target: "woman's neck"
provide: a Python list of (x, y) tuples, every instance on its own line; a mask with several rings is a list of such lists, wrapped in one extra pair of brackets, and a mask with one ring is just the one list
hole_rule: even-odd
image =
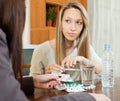
[(71, 41), (65, 40), (65, 45), (66, 49), (68, 49), (74, 47), (74, 41)]
[(74, 41), (70, 41), (66, 40), (65, 43), (66, 55), (67, 56), (72, 53), (72, 52), (75, 48), (74, 45)]

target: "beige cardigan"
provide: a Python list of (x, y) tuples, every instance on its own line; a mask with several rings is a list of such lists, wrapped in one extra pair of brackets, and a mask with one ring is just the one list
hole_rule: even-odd
[[(33, 54), (31, 62), (30, 75), (44, 74), (44, 71), (47, 66), (51, 64), (56, 64), (55, 59), (55, 53), (52, 47), (50, 46), (49, 41), (47, 41), (37, 46), (34, 51)], [(101, 63), (101, 60), (92, 47), (91, 45), (90, 48), (90, 60), (100, 63)], [(80, 78), (80, 72), (70, 72), (71, 76), (74, 80), (79, 80)], [(73, 49), (75, 50), (69, 55), (72, 56), (77, 56), (77, 48)]]

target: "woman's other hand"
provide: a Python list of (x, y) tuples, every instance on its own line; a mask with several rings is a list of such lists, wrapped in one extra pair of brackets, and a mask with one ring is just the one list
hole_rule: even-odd
[(50, 89), (54, 87), (56, 85), (62, 85), (60, 81), (58, 76), (55, 76), (51, 74), (42, 74), (44, 75), (39, 75), (33, 76), (34, 87), (37, 88), (45, 88)]
[(101, 64), (99, 63), (94, 62), (82, 56), (77, 56), (73, 57), (67, 56), (67, 58), (66, 56), (62, 62), (62, 67), (67, 68), (73, 68), (78, 64), (80, 64), (84, 66), (90, 66), (88, 67), (93, 66), (95, 67), (95, 71), (96, 73), (100, 73), (102, 71), (101, 66)]
[(45, 73), (47, 74), (51, 74), (53, 72), (58, 72), (58, 73), (62, 72), (63, 67), (60, 66), (56, 64), (50, 64), (52, 65), (48, 65), (45, 69)]
[(82, 63), (83, 59), (83, 57), (82, 56), (78, 56), (72, 57), (68, 56), (64, 58), (62, 62), (62, 66), (66, 68), (71, 68), (75, 67), (78, 63)]

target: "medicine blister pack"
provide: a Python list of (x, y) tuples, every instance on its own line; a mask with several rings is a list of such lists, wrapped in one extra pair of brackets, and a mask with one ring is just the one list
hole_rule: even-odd
[(53, 75), (58, 76), (60, 77), (60, 81), (63, 82), (73, 82), (73, 80), (70, 76), (70, 74), (65, 74), (54, 72), (52, 72)]
[(63, 82), (62, 86), (57, 86), (59, 85), (55, 86), (56, 89), (61, 90), (65, 90), (65, 91), (70, 93), (71, 92), (78, 92), (85, 91), (82, 84), (80, 84), (77, 82)]
[(95, 86), (93, 85), (86, 87), (82, 84), (81, 84), (78, 82), (74, 82), (74, 81), (70, 76), (69, 74), (63, 74), (59, 73), (61, 74), (56, 73), (52, 73), (55, 75), (60, 76), (60, 81), (62, 82), (62, 86), (57, 85), (54, 87), (58, 90), (65, 90), (67, 92), (81, 92), (87, 90), (89, 90), (95, 88)]

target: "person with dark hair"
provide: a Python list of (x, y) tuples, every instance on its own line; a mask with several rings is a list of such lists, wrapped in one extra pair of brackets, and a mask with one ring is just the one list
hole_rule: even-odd
[(60, 84), (59, 77), (51, 75), (52, 74), (40, 75), (39, 75), (31, 77), (26, 77), (22, 78), (21, 66), (22, 62), (22, 35), (24, 27), (25, 17), (25, 4), (24, 0), (0, 0), (0, 81), (1, 79), (0, 88), (0, 101), (8, 101), (9, 98), (9, 101), (26, 101), (26, 98), (20, 88), (19, 82), (21, 83), (21, 87), (26, 94), (33, 94), (34, 90), (34, 87), (39, 88), (49, 88), (47, 89), (53, 88), (54, 85), (59, 84)]
[[(28, 100), (22, 90), (21, 91), (21, 88), (25, 91), (26, 94), (31, 93), (33, 93), (34, 89), (34, 87), (41, 88), (48, 88), (48, 89), (53, 87), (57, 84), (60, 85), (59, 77), (51, 75), (51, 74), (38, 75), (31, 77), (26, 77), (22, 78), (21, 66), (22, 60), (22, 35), (24, 27), (25, 17), (25, 4), (24, 0), (0, 0), (0, 82), (0, 101), (28, 101)], [(88, 96), (89, 99), (91, 99), (91, 101), (95, 101), (94, 97), (86, 93), (82, 93), (78, 95), (70, 95), (69, 94), (65, 97), (66, 96), (61, 96), (60, 99), (63, 98), (67, 99), (72, 97), (73, 98), (77, 96), (78, 98), (79, 96), (84, 97), (85, 100), (87, 98), (84, 96)], [(59, 97), (54, 97), (58, 99), (50, 99), (53, 101), (59, 100)], [(20, 89), (20, 86), (19, 82), (21, 83), (21, 87)], [(85, 101), (83, 100), (78, 100), (81, 101)]]

